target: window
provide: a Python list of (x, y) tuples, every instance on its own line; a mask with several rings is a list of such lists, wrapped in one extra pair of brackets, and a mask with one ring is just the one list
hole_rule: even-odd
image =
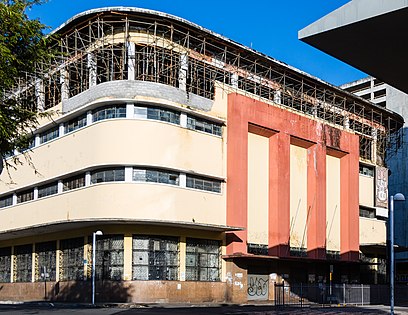
[(61, 252), (60, 259), (60, 280), (64, 281), (73, 280), (80, 280), (84, 279), (84, 265), (83, 261), (84, 257), (84, 239), (80, 237), (79, 238), (67, 239), (60, 241), (60, 248)]
[(0, 248), (0, 282), (10, 282), (11, 280), (11, 247), (6, 247), (8, 248)]
[(78, 129), (86, 126), (87, 122), (86, 114), (85, 114), (71, 120), (64, 124), (64, 128), (66, 134), (67, 133), (74, 131)]
[(42, 281), (41, 273), (44, 273), (44, 270), (48, 275), (47, 280), (55, 281), (56, 277), (56, 242), (54, 241), (49, 242), (37, 243), (35, 246), (37, 257), (37, 264), (38, 262), (37, 269), (38, 273), (36, 273), (36, 281)]
[(123, 268), (124, 256), (123, 258), (124, 239), (123, 235), (108, 235), (104, 236), (100, 236), (97, 238), (96, 249), (96, 270), (96, 279), (100, 279), (121, 280), (123, 273)]
[(178, 280), (178, 275), (179, 262), (178, 255), (178, 239), (174, 237), (146, 236), (133, 236), (133, 274), (132, 276), (133, 280)]
[(220, 136), (222, 135), (222, 126), (213, 122), (200, 118), (188, 116), (187, 121), (187, 128), (189, 129), (201, 131), (212, 134)]
[(71, 177), (63, 180), (63, 191), (67, 191), (79, 188), (85, 186), (85, 176), (83, 175), (78, 175), (80, 176)]
[(8, 196), (1, 197), (0, 200), (0, 208), (2, 208), (10, 206), (13, 204), (13, 197), (12, 195), (8, 195)]
[(48, 196), (55, 194), (57, 194), (58, 190), (58, 185), (57, 183), (53, 183), (51, 184), (45, 185), (38, 188), (38, 198), (40, 198)]
[(40, 134), (40, 144), (45, 143), (49, 141), (58, 137), (59, 135), (59, 127), (55, 127), (55, 128), (48, 130)]
[(247, 252), (251, 254), (258, 255), (268, 255), (268, 245), (262, 244), (258, 244), (248, 243), (247, 246)]
[(126, 116), (126, 109), (125, 105), (119, 105), (117, 106), (113, 105), (111, 106), (107, 106), (96, 110), (92, 112), (93, 118), (93, 122), (96, 122), (102, 120), (116, 118), (125, 118)]
[(163, 121), (179, 125), (180, 123), (180, 112), (174, 111), (166, 108), (152, 107), (143, 107), (135, 106), (134, 111), (134, 117), (137, 118), (147, 119), (154, 120)]
[(125, 173), (124, 175), (125, 171), (124, 168), (116, 168), (114, 169), (100, 170), (92, 172), (91, 175), (91, 184), (94, 184), (104, 182), (124, 181)]
[(359, 216), (361, 217), (370, 218), (375, 218), (375, 209), (363, 207), (360, 206), (359, 212)]
[(362, 175), (371, 176), (369, 177), (374, 177), (374, 167), (360, 164), (359, 167), (359, 173)]
[(16, 282), (32, 282), (32, 244), (25, 245), (17, 246), (14, 249), (14, 253), (16, 258), (16, 262), (15, 279)]
[(187, 187), (195, 189), (221, 193), (221, 181), (217, 180), (200, 177), (195, 176), (191, 175), (187, 175), (186, 181), (186, 185)]
[(177, 173), (172, 172), (168, 171), (163, 171), (151, 169), (134, 169), (133, 172), (133, 181), (146, 182), (152, 182), (169, 184), (174, 185), (179, 185), (179, 174)]
[(29, 189), (31, 190), (28, 190), (20, 192), (17, 193), (17, 203), (20, 203), (29, 201), (34, 199), (34, 194), (33, 189)]
[(210, 240), (187, 238), (186, 243), (186, 280), (201, 281), (220, 281), (220, 242), (215, 240)]

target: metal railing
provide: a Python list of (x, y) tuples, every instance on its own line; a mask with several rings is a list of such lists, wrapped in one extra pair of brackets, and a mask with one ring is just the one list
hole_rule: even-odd
[[(353, 284), (333, 284), (330, 289), (330, 284), (289, 284), (285, 283), (281, 284), (275, 283), (274, 288), (275, 305), (279, 306), (290, 305), (299, 305), (299, 306), (315, 304), (321, 304), (325, 305), (330, 304), (353, 305), (389, 304), (389, 285), (375, 285)], [(400, 285), (395, 287), (395, 298), (396, 304), (404, 304), (408, 303), (408, 285)]]

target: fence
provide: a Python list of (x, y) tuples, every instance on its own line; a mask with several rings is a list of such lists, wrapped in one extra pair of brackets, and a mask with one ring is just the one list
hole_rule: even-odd
[[(388, 304), (390, 300), (390, 290), (388, 285), (374, 285), (352, 284), (334, 284), (331, 286), (327, 284), (310, 285), (308, 284), (274, 284), (275, 305), (279, 306), (288, 305), (301, 305), (299, 306), (314, 304), (331, 304), (354, 305)], [(395, 305), (408, 303), (408, 285), (395, 286)]]

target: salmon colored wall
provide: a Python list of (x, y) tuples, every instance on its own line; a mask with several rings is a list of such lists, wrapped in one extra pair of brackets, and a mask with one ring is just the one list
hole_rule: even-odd
[[(227, 225), (247, 227), (247, 204), (248, 178), (247, 174), (248, 160), (248, 129), (253, 126), (260, 130), (269, 130), (269, 237), (269, 251), (270, 255), (289, 256), (290, 204), (290, 144), (296, 142), (302, 143), (308, 150), (308, 197), (309, 221), (307, 238), (309, 257), (318, 258), (325, 258), (326, 216), (326, 153), (340, 158), (341, 197), (341, 249), (342, 259), (353, 260), (358, 256), (359, 246), (359, 205), (358, 200), (359, 180), (359, 140), (357, 135), (326, 125), (319, 121), (238, 94), (234, 93), (228, 95), (227, 144)], [(227, 254), (240, 253), (246, 253), (247, 231), (229, 233), (227, 244)]]

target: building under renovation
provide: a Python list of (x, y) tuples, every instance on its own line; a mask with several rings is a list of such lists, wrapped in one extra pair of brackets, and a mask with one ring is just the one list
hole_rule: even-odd
[(96, 302), (226, 302), (243, 303), (255, 299), (272, 300), (275, 282), (325, 284), (332, 275), (335, 283), (384, 283), (386, 270), (385, 257), (387, 205), (387, 171), (384, 157), (388, 145), (397, 145), (403, 120), (401, 116), (262, 54), (178, 17), (145, 9), (116, 7), (91, 10), (77, 15), (53, 32), (60, 37), (61, 56), (52, 63), (38, 66), (38, 72), (20, 79), (13, 93), (32, 109), (51, 112), (32, 133), (30, 145), (26, 152), (14, 152), (9, 161), (17, 158), (24, 163), (0, 176), (0, 300), (37, 300), (45, 297), (52, 300), (91, 301), (92, 234), (99, 229), (104, 234), (96, 238)]

